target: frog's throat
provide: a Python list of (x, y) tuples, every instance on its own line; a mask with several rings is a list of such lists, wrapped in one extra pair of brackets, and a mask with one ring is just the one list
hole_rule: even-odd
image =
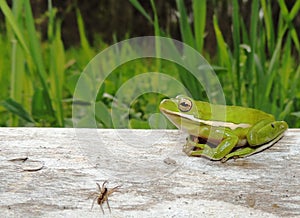
[(247, 128), (251, 127), (251, 125), (247, 123), (241, 123), (237, 124), (232, 122), (216, 121), (213, 121), (200, 119), (194, 116), (195, 115), (179, 113), (179, 112), (168, 111), (167, 113), (189, 120), (193, 122), (199, 123), (210, 126), (219, 127), (226, 127), (231, 129), (234, 130), (238, 128)]

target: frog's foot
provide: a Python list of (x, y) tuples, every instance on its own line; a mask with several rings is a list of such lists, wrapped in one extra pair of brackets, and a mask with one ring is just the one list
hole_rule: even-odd
[(211, 160), (221, 160), (221, 158), (215, 157), (216, 150), (215, 148), (211, 148), (209, 145), (201, 143), (197, 143), (199, 142), (194, 138), (198, 138), (194, 136), (189, 136), (187, 139), (187, 143), (184, 145), (183, 150), (188, 156), (201, 157), (205, 157)]
[(211, 160), (220, 160), (230, 153), (238, 142), (238, 137), (230, 132), (231, 131), (227, 131), (224, 135), (223, 139), (217, 146), (213, 147), (207, 144), (209, 142), (206, 142), (202, 143), (201, 138), (193, 136), (189, 136), (187, 139), (187, 142), (183, 149), (184, 152), (189, 156), (202, 156), (207, 158)]
[(200, 140), (199, 137), (191, 135), (189, 135), (186, 139), (187, 142), (186, 143), (183, 148), (183, 150), (187, 155), (191, 156), (192, 155), (188, 155), (193, 151), (200, 150), (203, 150), (205, 147), (205, 143), (200, 142), (201, 138)]

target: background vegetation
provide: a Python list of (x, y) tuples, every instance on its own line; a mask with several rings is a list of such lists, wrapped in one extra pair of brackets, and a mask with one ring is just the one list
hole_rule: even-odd
[[(0, 126), (72, 126), (72, 97), (77, 80), (87, 63), (98, 53), (113, 43), (130, 37), (146, 35), (155, 35), (171, 37), (180, 40), (196, 49), (213, 65), (225, 92), (227, 103), (257, 108), (273, 114), (278, 119), (285, 119), (291, 127), (300, 127), (300, 45), (299, 41), (300, 21), (300, 1), (269, 0), (237, 1), (208, 1), (204, 0), (192, 1), (175, 0), (161, 1), (146, 1), (130, 0), (126, 2), (102, 0), (98, 1), (38, 1), (20, 0), (10, 1), (0, 0), (1, 17), (0, 24), (0, 44), (1, 48), (0, 59)], [(206, 100), (206, 96), (200, 84), (196, 83), (188, 72), (176, 65), (161, 60), (157, 66), (157, 60), (148, 59), (132, 61), (118, 68), (107, 78), (96, 99), (96, 117), (98, 126), (104, 128), (113, 127), (110, 115), (113, 97), (119, 88), (125, 81), (142, 72), (158, 71), (169, 74), (182, 81), (196, 99)], [(121, 104), (120, 109), (130, 111), (130, 128), (149, 128), (148, 119), (152, 113), (158, 112), (158, 105), (163, 95), (148, 93), (135, 100), (131, 105)], [(128, 93), (129, 97), (135, 93)]]

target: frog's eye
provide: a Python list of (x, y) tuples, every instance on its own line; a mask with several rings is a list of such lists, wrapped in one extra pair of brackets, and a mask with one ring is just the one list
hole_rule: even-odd
[(187, 112), (191, 110), (192, 106), (192, 101), (188, 99), (184, 98), (180, 99), (180, 100), (178, 104), (178, 107), (181, 112)]

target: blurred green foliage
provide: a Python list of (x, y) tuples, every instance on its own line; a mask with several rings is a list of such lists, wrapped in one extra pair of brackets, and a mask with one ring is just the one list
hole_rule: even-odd
[[(250, 20), (246, 22), (240, 11), (243, 5), (240, 1), (234, 0), (227, 6), (232, 15), (231, 27), (232, 39), (231, 46), (226, 42), (220, 22), (223, 17), (219, 17), (216, 6), (213, 20), (209, 21), (206, 15), (210, 2), (205, 0), (193, 1), (188, 4), (182, 0), (176, 0), (176, 14), (182, 41), (197, 50), (213, 65), (222, 85), (228, 103), (257, 108), (273, 114), (278, 119), (285, 119), (291, 127), (300, 127), (300, 68), (299, 64), (300, 44), (296, 29), (293, 22), (300, 9), (300, 1), (296, 1), (289, 9), (284, 0), (277, 0), (276, 5), (280, 10), (278, 20), (274, 20), (272, 14), (272, 5), (270, 0), (252, 0)], [(36, 28), (37, 21), (33, 15), (30, 0), (18, 1), (13, 1), (10, 7), (5, 0), (0, 0), (0, 8), (5, 18), (6, 31), (0, 34), (0, 83), (1, 87), (0, 98), (0, 126), (53, 126), (68, 127), (72, 126), (72, 111), (73, 95), (78, 79), (88, 62), (99, 52), (108, 47), (99, 37), (95, 36), (96, 40), (92, 43), (88, 41), (84, 19), (78, 7), (67, 8), (75, 11), (80, 45), (66, 48), (62, 39), (62, 31), (61, 27), (63, 20), (57, 15), (58, 11), (52, 5), (52, 1), (48, 0), (48, 8), (43, 15), (48, 19), (46, 39), (42, 39), (42, 35)], [(192, 77), (190, 73), (173, 63), (149, 58), (144, 60), (135, 60), (120, 66), (111, 73), (99, 91), (95, 106), (97, 126), (101, 128), (114, 128), (110, 115), (115, 94), (122, 85), (131, 78), (144, 72), (160, 72), (168, 74), (183, 82), (195, 99), (206, 100), (205, 92), (199, 83)], [(133, 128), (147, 128), (160, 127), (162, 123), (148, 122), (149, 119), (160, 119), (151, 115), (158, 112), (158, 104), (165, 96), (161, 94), (150, 93), (139, 96), (135, 99), (135, 93), (128, 92), (128, 101), (121, 102), (120, 110), (129, 110), (129, 124), (124, 127)], [(149, 0), (152, 11), (146, 10), (138, 0), (130, 0), (132, 7), (137, 9), (148, 21), (153, 27), (155, 35), (160, 36), (172, 37), (172, 33), (167, 29), (161, 26), (161, 19), (157, 11), (157, 1)], [(208, 22), (215, 32), (216, 55), (211, 54), (205, 50), (205, 42), (207, 35)]]

